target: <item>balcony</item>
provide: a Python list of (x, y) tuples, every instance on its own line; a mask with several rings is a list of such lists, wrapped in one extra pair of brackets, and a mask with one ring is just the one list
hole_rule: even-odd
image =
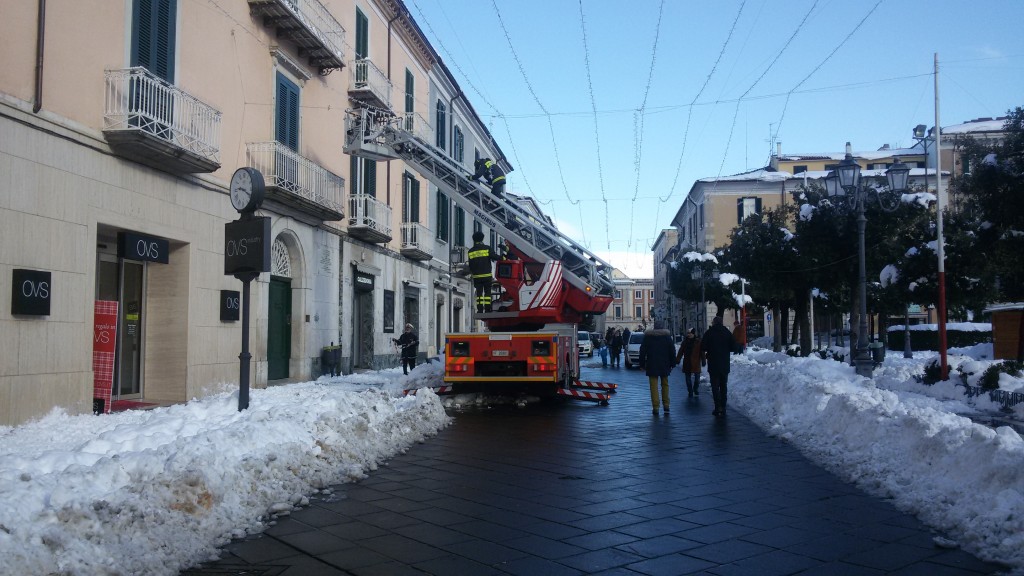
[(119, 155), (160, 169), (183, 173), (208, 173), (219, 169), (221, 113), (175, 86), (157, 77), (141, 67), (105, 71), (105, 104), (103, 133), (112, 149)]
[(433, 144), (434, 141), (432, 128), (429, 124), (420, 114), (413, 112), (408, 112), (404, 114), (401, 126), (405, 131), (410, 133), (415, 137), (428, 144)]
[(344, 179), (332, 173), (310, 160), (299, 155), (285, 145), (275, 142), (247, 143), (247, 152), (250, 165), (263, 173), (266, 187), (265, 201), (282, 213), (294, 216), (304, 222), (314, 225), (327, 221), (338, 221), (344, 218), (342, 203), (344, 195)]
[(432, 259), (435, 245), (435, 239), (433, 233), (425, 226), (419, 223), (411, 222), (404, 222), (401, 226), (401, 254), (406, 257), (415, 260), (424, 261)]
[(310, 66), (316, 68), (322, 76), (335, 69), (344, 68), (344, 54), (345, 30), (321, 2), (314, 0), (248, 0), (251, 12), (257, 16), (262, 16), (264, 25), (275, 30), (277, 38), (287, 38), (299, 47), (299, 56), (306, 58)]
[(349, 198), (349, 225), (348, 230), (350, 235), (371, 243), (383, 243), (388, 242), (392, 239), (391, 222), (392, 208), (369, 194), (352, 194)]
[(349, 97), (366, 105), (391, 110), (391, 101), (392, 83), (382, 71), (368, 59), (362, 59), (353, 61), (352, 70), (352, 80), (349, 90)]

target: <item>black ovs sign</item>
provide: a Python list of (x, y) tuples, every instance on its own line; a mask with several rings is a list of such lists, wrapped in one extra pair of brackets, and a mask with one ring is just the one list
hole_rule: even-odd
[(220, 321), (238, 321), (240, 318), (240, 313), (241, 301), (240, 292), (228, 290), (220, 290)]
[(118, 232), (118, 255), (122, 258), (140, 261), (147, 261), (167, 264), (169, 260), (169, 240), (128, 232)]
[(224, 269), (225, 275), (270, 272), (270, 236), (271, 226), (270, 217), (255, 217), (257, 218), (241, 219), (225, 224)]
[(22, 269), (13, 269), (11, 315), (30, 315), (45, 316), (50, 315), (50, 305), (52, 293), (52, 287), (51, 272)]

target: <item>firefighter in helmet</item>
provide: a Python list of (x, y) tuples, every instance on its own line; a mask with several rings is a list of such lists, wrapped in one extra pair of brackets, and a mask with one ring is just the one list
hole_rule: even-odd
[(468, 254), (468, 263), (476, 293), (476, 305), (477, 313), (491, 312), (491, 303), (490, 288), (493, 282), (492, 266), (491, 262), (498, 259), (491, 251), (489, 246), (483, 242), (484, 236), (480, 230), (474, 232), (472, 236), (474, 243), (470, 248)]
[(482, 158), (475, 161), (475, 172), (469, 179), (473, 181), (478, 181), (482, 176), (490, 187), (492, 193), (499, 199), (503, 197), (503, 191), (505, 184), (505, 173), (497, 164), (488, 158)]

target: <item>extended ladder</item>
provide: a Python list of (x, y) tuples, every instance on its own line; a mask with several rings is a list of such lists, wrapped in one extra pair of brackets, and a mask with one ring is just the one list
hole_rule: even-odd
[(500, 200), (490, 194), (486, 187), (467, 179), (471, 174), (455, 161), (428, 144), (429, 128), (425, 123), (416, 124), (418, 116), (397, 117), (389, 111), (370, 108), (350, 109), (346, 116), (346, 135), (344, 151), (348, 154), (376, 160), (401, 159), (414, 168), (462, 208), (506, 238), (527, 257), (538, 262), (557, 260), (562, 261), (564, 278), (571, 284), (589, 294), (611, 296), (614, 289), (611, 277), (612, 266), (575, 241), (507, 199)]

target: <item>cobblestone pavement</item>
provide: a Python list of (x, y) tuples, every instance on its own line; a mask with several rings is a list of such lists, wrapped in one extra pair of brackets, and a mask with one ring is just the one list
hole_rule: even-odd
[(931, 530), (883, 500), (865, 494), (807, 460), (792, 446), (769, 436), (735, 410), (725, 420), (712, 417), (710, 391), (705, 387), (699, 398), (687, 399), (679, 372), (672, 374), (671, 415), (651, 416), (647, 379), (636, 370), (595, 368), (589, 361), (583, 379), (618, 383), (619, 389), (607, 407), (587, 402), (557, 401), (452, 413), (455, 422), (433, 438), (386, 463), (360, 483), (339, 485), (329, 499), (315, 500), (257, 537), (233, 542), (224, 548), (221, 560), (184, 572), (189, 575), (468, 575), (677, 574), (755, 575), (994, 574), (1001, 569), (964, 552), (936, 547)]

